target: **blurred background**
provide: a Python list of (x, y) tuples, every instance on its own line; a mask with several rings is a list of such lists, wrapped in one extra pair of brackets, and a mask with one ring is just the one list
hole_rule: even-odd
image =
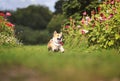
[(75, 18), (76, 18), (80, 19), (83, 11), (87, 11), (88, 15), (89, 14), (91, 13), (89, 11), (96, 7), (97, 7), (98, 3), (102, 1), (100, 0), (83, 0), (85, 1), (79, 0), (0, 0), (0, 11), (5, 13), (6, 12), (11, 12), (12, 16), (8, 17), (8, 20), (14, 24), (15, 24), (15, 29), (16, 37), (23, 43), (29, 45), (44, 44), (48, 42), (51, 37), (54, 30), (56, 30), (59, 32), (62, 26), (61, 26), (66, 20), (67, 19), (71, 16)]

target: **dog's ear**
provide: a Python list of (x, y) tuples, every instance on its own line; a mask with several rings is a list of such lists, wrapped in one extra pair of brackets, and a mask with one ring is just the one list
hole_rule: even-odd
[(62, 32), (60, 32), (60, 33), (62, 37)]
[(54, 35), (57, 34), (56, 30), (55, 32), (54, 30)]

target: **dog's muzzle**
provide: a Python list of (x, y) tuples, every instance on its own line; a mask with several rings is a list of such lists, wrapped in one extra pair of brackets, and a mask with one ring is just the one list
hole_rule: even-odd
[(58, 40), (62, 40), (62, 37), (58, 38), (56, 39)]

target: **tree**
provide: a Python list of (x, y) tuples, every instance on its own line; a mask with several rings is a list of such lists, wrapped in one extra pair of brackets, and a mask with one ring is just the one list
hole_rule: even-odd
[(62, 0), (58, 0), (55, 4), (54, 9), (55, 7), (55, 11), (54, 14), (62, 14), (63, 13), (62, 9), (63, 3), (66, 1)]
[(63, 15), (59, 14), (55, 15), (54, 15), (48, 25), (47, 28), (50, 33), (53, 33), (56, 29), (56, 31), (60, 32), (61, 27), (61, 23), (62, 25), (64, 21), (63, 21), (65, 18)]
[(88, 11), (87, 12), (90, 16), (90, 13), (91, 9), (95, 9), (95, 7), (97, 7), (99, 3), (99, 1), (97, 0), (66, 0), (63, 5), (63, 14), (68, 17), (70, 17), (71, 16), (76, 18), (76, 17), (80, 18), (80, 17), (84, 11)]
[(39, 5), (32, 5), (26, 8), (21, 9), (17, 9), (17, 11), (13, 12), (13, 14), (10, 19), (11, 21), (12, 22), (13, 22), (18, 25), (21, 25), (29, 27), (33, 29), (37, 29), (41, 30), (45, 29), (52, 16), (52, 14), (50, 10), (49, 11), (48, 7), (43, 6)]

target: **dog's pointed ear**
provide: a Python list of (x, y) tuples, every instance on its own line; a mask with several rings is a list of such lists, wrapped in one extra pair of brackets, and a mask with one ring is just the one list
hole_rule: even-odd
[(62, 35), (62, 32), (59, 33)]
[(54, 30), (54, 35), (57, 34), (56, 30), (55, 32)]

